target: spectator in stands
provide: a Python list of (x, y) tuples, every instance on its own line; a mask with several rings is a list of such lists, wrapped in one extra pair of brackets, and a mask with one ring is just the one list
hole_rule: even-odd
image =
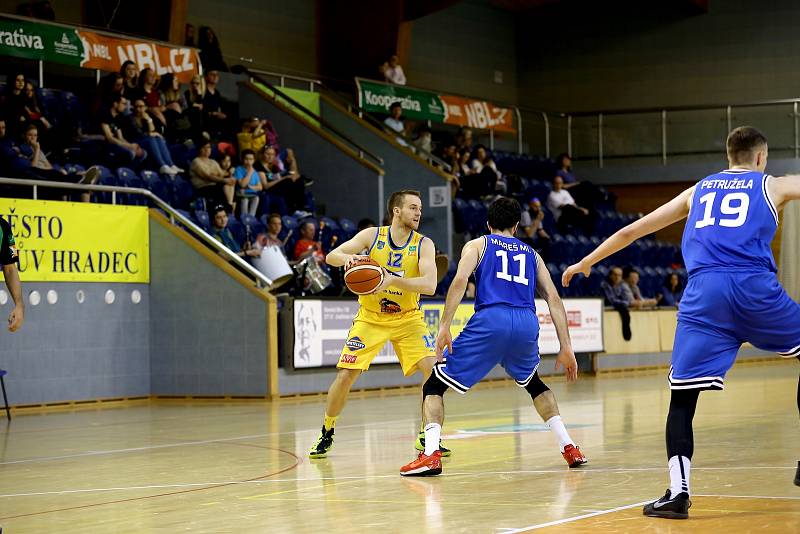
[(464, 197), (468, 199), (477, 199), (503, 191), (503, 184), (499, 178), (499, 174), (493, 160), (489, 156), (486, 147), (482, 145), (477, 145), (475, 149), (475, 155), (470, 164), (466, 175), (460, 178), (462, 192)]
[(187, 106), (186, 100), (180, 91), (180, 80), (172, 73), (167, 73), (161, 79), (159, 86), (161, 93), (161, 104), (166, 121), (167, 130), (166, 132), (168, 139), (187, 139), (191, 137), (191, 124), (185, 113)]
[[(100, 170), (96, 167), (91, 167), (84, 173), (69, 173), (63, 169), (55, 169), (47, 157), (39, 142), (37, 125), (29, 124), (26, 128), (22, 142), (18, 148), (20, 156), (28, 160), (29, 165), (27, 174), (29, 178), (44, 180), (90, 184), (94, 184), (100, 176)], [(40, 198), (58, 199), (62, 197), (61, 192), (55, 195), (49, 194), (58, 191), (53, 189), (40, 192)], [(87, 191), (82, 193), (82, 202), (89, 202), (91, 193)]]
[(190, 81), (189, 88), (184, 93), (187, 108), (185, 113), (191, 125), (191, 133), (194, 138), (198, 138), (203, 133), (203, 102), (205, 94), (204, 78), (195, 74)]
[(432, 135), (431, 130), (426, 125), (422, 125), (418, 130), (417, 137), (412, 144), (415, 149), (415, 151), (424, 157), (429, 155), (433, 152)]
[(261, 242), (261, 246), (277, 246), (285, 256), (284, 246), (285, 242), (278, 237), (282, 229), (282, 220), (280, 215), (276, 213), (273, 213), (269, 215), (267, 222), (267, 231)]
[(192, 47), (196, 47), (195, 38), (195, 29), (194, 25), (187, 23), (185, 25), (184, 46)]
[(520, 224), (521, 230), (521, 239), (536, 249), (544, 259), (548, 259), (549, 255), (549, 247), (551, 239), (549, 235), (543, 227), (543, 222), (545, 214), (539, 199), (535, 197), (529, 201), (527, 209), (522, 212)]
[(24, 105), (23, 109), (25, 117), (24, 123), (29, 124), (35, 124), (41, 131), (49, 130), (52, 126), (44, 114), (38, 100), (34, 85), (31, 81), (26, 81), (23, 101)]
[(571, 225), (582, 229), (587, 235), (591, 234), (592, 224), (590, 213), (588, 209), (577, 205), (569, 192), (563, 188), (563, 178), (557, 174), (553, 180), (553, 189), (550, 193), (547, 200), (547, 207), (553, 214), (561, 231), (565, 232), (567, 226)]
[(677, 273), (670, 273), (666, 278), (664, 285), (662, 288), (662, 298), (660, 302), (660, 306), (672, 306), (677, 307), (683, 295), (683, 287), (680, 278)]
[(148, 113), (158, 122), (158, 130), (162, 131), (166, 128), (167, 122), (164, 112), (166, 108), (162, 103), (162, 97), (157, 85), (157, 80), (155, 72), (150, 68), (141, 69), (138, 79), (138, 90), (136, 98), (131, 99), (132, 104), (137, 99), (142, 99), (146, 104)]
[(236, 180), (238, 185), (238, 196), (241, 215), (248, 214), (255, 216), (259, 203), (259, 193), (263, 188), (261, 174), (254, 168), (255, 160), (255, 155), (253, 151), (248, 149), (241, 153), (242, 165), (236, 167), (233, 176)]
[(325, 256), (325, 252), (323, 251), (321, 242), (315, 239), (316, 233), (316, 227), (314, 223), (310, 221), (305, 221), (299, 228), (300, 238), (295, 245), (294, 254), (294, 260), (301, 261), (307, 257), (312, 256), (320, 263), (324, 262)]
[(562, 177), (564, 183), (563, 188), (569, 190), (571, 195), (579, 205), (594, 207), (598, 203), (604, 201), (614, 202), (616, 197), (603, 188), (596, 186), (590, 182), (580, 180), (573, 174), (571, 165), (572, 161), (570, 155), (566, 153), (560, 153), (556, 159), (556, 164), (558, 168), (557, 175)]
[(203, 119), (204, 129), (214, 138), (219, 138), (225, 130), (227, 125), (227, 115), (224, 111), (224, 100), (220, 92), (217, 87), (219, 80), (219, 72), (216, 70), (208, 70), (205, 74), (205, 90), (202, 103)]
[(384, 120), (384, 124), (393, 131), (401, 135), (396, 137), (396, 141), (403, 146), (408, 146), (408, 145), (404, 138), (405, 134), (406, 126), (402, 117), (402, 107), (400, 102), (393, 102), (389, 108), (390, 115)]
[(260, 250), (256, 247), (246, 243), (244, 247), (238, 243), (229, 228), (227, 228), (228, 220), (228, 209), (222, 204), (218, 204), (212, 210), (212, 236), (230, 250), (243, 258), (260, 257)]
[(220, 152), (217, 157), (217, 161), (220, 167), (223, 172), (225, 178), (232, 178), (234, 168), (232, 164), (232, 159), (230, 154), (224, 152)]
[(150, 115), (149, 108), (143, 99), (139, 98), (133, 104), (134, 113), (128, 122), (129, 128), (123, 128), (123, 136), (137, 143), (145, 149), (154, 162), (160, 174), (176, 175), (185, 171), (176, 166), (173, 161), (164, 137), (157, 131), (154, 120)]
[(258, 154), (267, 143), (267, 133), (265, 129), (267, 120), (260, 120), (256, 117), (250, 117), (243, 121), (241, 130), (237, 135), (238, 144), (240, 153), (248, 149)]
[(556, 157), (557, 175), (563, 179), (564, 187), (565, 189), (569, 189), (578, 184), (580, 182), (572, 172), (571, 161), (571, 156), (566, 153), (561, 153)]
[(20, 73), (14, 76), (12, 86), (6, 89), (3, 103), (6, 110), (6, 115), (8, 120), (7, 127), (11, 136), (20, 135), (24, 130), (25, 123), (27, 119), (25, 111), (25, 91), (26, 79), (24, 75)]
[(635, 268), (628, 266), (623, 271), (623, 290), (626, 294), (626, 298), (629, 302), (629, 308), (644, 308), (657, 306), (662, 296), (660, 294), (655, 298), (643, 298), (638, 284), (640, 275)]
[(125, 121), (125, 111), (128, 107), (128, 102), (126, 97), (120, 94), (114, 97), (110, 104), (108, 109), (101, 113), (99, 120), (101, 133), (107, 143), (107, 147), (114, 157), (117, 157), (123, 160), (124, 164), (139, 164), (147, 157), (147, 153), (136, 143), (130, 141), (125, 138), (122, 131), (122, 126), (128, 127), (128, 121)]
[(227, 72), (228, 68), (224, 60), (220, 45), (217, 37), (214, 31), (209, 26), (204, 26), (199, 28), (198, 39), (198, 46), (200, 50), (199, 56), (204, 69), (218, 71)]
[(139, 92), (138, 81), (138, 74), (139, 72), (136, 63), (130, 60), (126, 60), (121, 66), (120, 70), (120, 74), (123, 78), (124, 82), (122, 93), (128, 100), (131, 103), (133, 99)]
[(460, 128), (456, 136), (457, 148), (459, 152), (465, 152), (472, 153), (473, 136), (473, 132), (471, 128), (466, 126)]
[(263, 190), (267, 192), (270, 198), (277, 197), (281, 198), (290, 211), (303, 210), (306, 206), (305, 187), (314, 183), (300, 175), (294, 153), (291, 149), (287, 149), (286, 162), (281, 161), (275, 148), (271, 146), (265, 146), (261, 151), (259, 160), (256, 165), (256, 169), (263, 175)]
[(471, 152), (464, 150), (458, 153), (458, 164), (457, 175), (463, 183), (464, 177), (468, 176), (472, 174), (472, 170), (469, 164), (471, 157)]
[(397, 55), (392, 55), (388, 61), (383, 63), (379, 68), (379, 70), (387, 83), (398, 85), (406, 85), (407, 81), (403, 70), (399, 63), (399, 59)]
[(631, 295), (626, 289), (623, 279), (623, 272), (620, 267), (614, 266), (610, 269), (607, 279), (601, 283), (601, 289), (604, 296), (605, 304), (612, 307), (619, 312), (621, 317), (623, 338), (627, 341), (631, 339), (630, 320), (629, 307), (631, 303)]
[(113, 98), (123, 93), (124, 87), (124, 78), (117, 72), (112, 72), (102, 78), (98, 84), (96, 94), (92, 104), (92, 115), (96, 116), (104, 110), (108, 108)]
[[(198, 155), (192, 162), (190, 168), (190, 180), (197, 196), (208, 199), (214, 205), (227, 205), (231, 212), (234, 207), (234, 197), (236, 180), (232, 177), (230, 173), (221, 168), (220, 164), (210, 157), (212, 150), (211, 142), (205, 139), (197, 142), (198, 148)], [(230, 168), (230, 156), (226, 156), (228, 162)]]

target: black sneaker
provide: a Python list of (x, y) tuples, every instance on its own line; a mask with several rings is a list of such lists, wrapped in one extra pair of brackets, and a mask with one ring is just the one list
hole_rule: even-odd
[(668, 489), (663, 497), (654, 502), (647, 504), (643, 507), (643, 513), (645, 516), (666, 518), (671, 519), (688, 519), (688, 510), (691, 506), (691, 502), (689, 498), (689, 494), (685, 492), (681, 492), (673, 498), (671, 496), (671, 491)]
[(326, 430), (324, 426), (323, 426), (319, 437), (316, 443), (309, 451), (309, 457), (313, 459), (316, 458), (324, 458), (332, 447), (334, 439), (334, 429)]
[(796, 486), (800, 486), (800, 462), (799, 460), (796, 474), (794, 479), (794, 483)]
[(301, 178), (303, 181), (304, 187), (309, 187), (313, 185), (314, 184), (314, 180), (305, 176), (301, 176)]

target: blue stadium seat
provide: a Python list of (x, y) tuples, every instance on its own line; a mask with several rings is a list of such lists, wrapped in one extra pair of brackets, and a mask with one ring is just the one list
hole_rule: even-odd
[(231, 232), (237, 242), (241, 245), (245, 242), (246, 236), (246, 229), (244, 225), (231, 213), (228, 218), (228, 223), (227, 227)]
[(341, 229), (347, 239), (349, 239), (356, 235), (357, 231), (357, 226), (352, 220), (345, 218), (339, 218), (339, 224)]
[(183, 209), (187, 209), (192, 201), (194, 194), (194, 189), (188, 181), (176, 175), (170, 182), (172, 190), (172, 197), (174, 206)]
[(202, 227), (209, 234), (211, 230), (211, 224), (209, 215), (207, 211), (203, 210), (197, 210), (193, 212), (193, 220), (197, 222), (198, 226)]
[(171, 191), (167, 184), (159, 178), (151, 177), (145, 181), (146, 188), (163, 201), (171, 205)]

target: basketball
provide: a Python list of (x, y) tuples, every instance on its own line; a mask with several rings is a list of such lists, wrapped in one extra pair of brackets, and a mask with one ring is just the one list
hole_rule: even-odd
[(345, 272), (344, 279), (349, 290), (353, 293), (359, 295), (364, 295), (372, 293), (383, 281), (384, 277), (384, 271), (377, 262), (369, 257), (356, 262)]

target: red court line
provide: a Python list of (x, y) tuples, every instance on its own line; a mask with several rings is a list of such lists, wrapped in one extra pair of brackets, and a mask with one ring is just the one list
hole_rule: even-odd
[(33, 512), (10, 516), (0, 517), (0, 520), (7, 520), (59, 512), (76, 510), (112, 504), (116, 504), (170, 496), (214, 489), (261, 480), (275, 476), (297, 468), (302, 462), (301, 458), (292, 452), (287, 450), (252, 444), (235, 444), (278, 451), (289, 455), (295, 459), (294, 464), (276, 471), (257, 477), (234, 482), (222, 483), (199, 488), (194, 488), (131, 498), (114, 500), (70, 507)]

